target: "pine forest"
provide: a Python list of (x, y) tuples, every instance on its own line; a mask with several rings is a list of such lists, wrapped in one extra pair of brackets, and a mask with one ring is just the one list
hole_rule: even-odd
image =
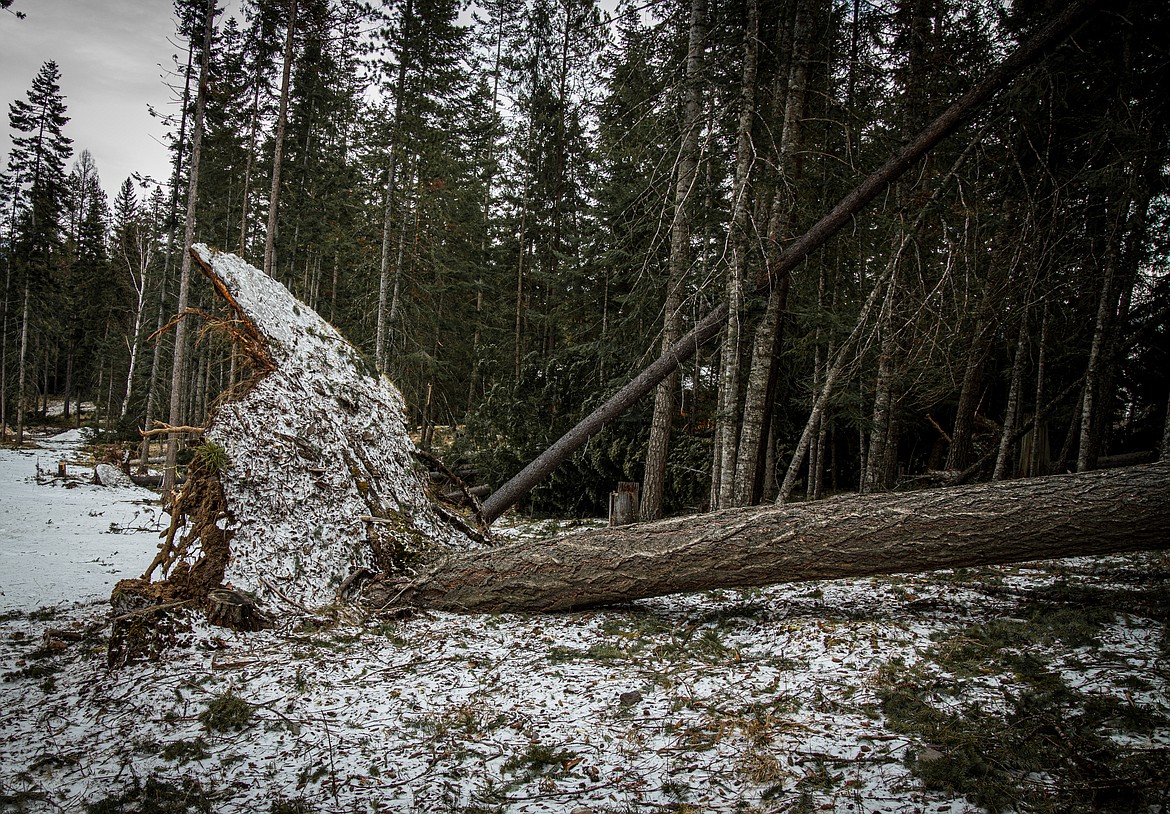
[(175, 38), (183, 49), (168, 78), (177, 102), (168, 123), (171, 175), (127, 177), (109, 200), (92, 155), (72, 138), (58, 64), (46, 60), (25, 96), (8, 106), (12, 143), (0, 183), (0, 427), (9, 442), (63, 400), (61, 420), (135, 449), (152, 426), (198, 426), (242, 378), (225, 313), (186, 251), (196, 241), (243, 256), (328, 320), (403, 391), (417, 443), (472, 482), (498, 488), (711, 313), (723, 315), (713, 338), (537, 485), (520, 504), (523, 512), (564, 517), (601, 517), (618, 482), (639, 483), (642, 519), (721, 508), (1091, 469), (1166, 456), (1170, 445), (1170, 6), (1158, 0), (1109, 0), (981, 105), (797, 263), (781, 262), (786, 250), (1017, 47), (1066, 9), (1057, 0), (658, 0), (614, 3), (574, 0), (245, 0), (227, 12), (214, 0), (175, 0)]

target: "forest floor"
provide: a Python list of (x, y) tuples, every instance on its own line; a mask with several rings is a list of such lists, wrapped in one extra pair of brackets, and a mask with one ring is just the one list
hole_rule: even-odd
[[(768, 812), (1167, 811), (1170, 800), (1170, 558), (1163, 552), (668, 597), (592, 612), (534, 615), (463, 615), (423, 612), (401, 619), (364, 616), (347, 606), (285, 616), (275, 630), (243, 635), (210, 626), (194, 613), (176, 612), (162, 658), (109, 669), (110, 590), (117, 579), (139, 574), (152, 557), (165, 519), (146, 490), (95, 487), (77, 434), (66, 434), (23, 450), (0, 450), (0, 811), (203, 812)], [(512, 535), (561, 534), (563, 523), (516, 524)], [(79, 477), (55, 478), (59, 459)]]

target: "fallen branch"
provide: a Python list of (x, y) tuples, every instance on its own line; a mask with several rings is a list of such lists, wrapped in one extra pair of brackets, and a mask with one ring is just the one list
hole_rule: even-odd
[(206, 432), (207, 428), (199, 426), (188, 426), (184, 425), (176, 426), (167, 425), (161, 422), (156, 422), (156, 429), (146, 430), (139, 430), (140, 436), (145, 438), (173, 433), (185, 433), (193, 435), (201, 435)]

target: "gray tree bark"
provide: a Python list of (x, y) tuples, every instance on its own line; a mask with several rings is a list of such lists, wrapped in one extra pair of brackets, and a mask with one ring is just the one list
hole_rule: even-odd
[(731, 260), (727, 270), (726, 291), (728, 314), (720, 355), (720, 373), (715, 431), (720, 440), (717, 446), (719, 459), (713, 462), (713, 476), (711, 509), (735, 506), (734, 487), (740, 423), (739, 406), (741, 338), (743, 331), (744, 283), (747, 266), (749, 215), (753, 158), (755, 154), (752, 133), (754, 119), (758, 55), (759, 7), (757, 0), (749, 0), (747, 11), (748, 19), (744, 29), (743, 62), (740, 95), (732, 218), (728, 235)]
[[(692, 0), (686, 74), (686, 107), (675, 188), (667, 291), (664, 308), (664, 323), (661, 347), (663, 354), (669, 353), (682, 334), (681, 323), (682, 288), (691, 262), (689, 201), (696, 177), (702, 120), (702, 84), (706, 35), (707, 0)], [(678, 382), (677, 365), (667, 372), (657, 387), (643, 478), (640, 514), (645, 521), (661, 516), (670, 431)]]
[(1018, 419), (1023, 377), (1024, 360), (1027, 354), (1027, 335), (1028, 313), (1026, 307), (1020, 317), (1016, 349), (1013, 364), (1008, 396), (1000, 442), (993, 474), (993, 480), (1002, 480), (1008, 475), (1008, 461), (1014, 446), (1014, 436)]
[[(764, 477), (760, 466), (761, 458), (767, 459), (769, 433), (775, 392), (783, 314), (787, 306), (788, 276), (770, 288), (764, 317), (758, 325), (753, 338), (751, 363), (745, 390), (738, 450), (736, 454), (734, 480), (735, 506), (753, 505), (762, 498)], [(780, 242), (791, 239), (793, 199), (792, 191), (800, 175), (800, 163), (797, 148), (802, 136), (801, 126), (804, 116), (810, 46), (809, 8), (807, 2), (798, 2), (793, 12), (792, 33), (792, 54), (787, 77), (786, 93), (781, 94), (781, 76), (777, 74), (773, 92), (774, 114), (779, 113), (783, 98), (782, 119), (781, 133), (776, 157), (777, 173), (776, 186), (770, 206), (765, 255), (767, 266), (774, 265), (780, 254)]]
[(799, 505), (729, 509), (702, 515), (588, 532), (567, 537), (444, 556), (410, 580), (386, 580), (368, 587), (365, 598), (372, 606), (413, 605), (452, 611), (559, 611), (689, 591), (758, 586), (797, 581), (856, 577), (1160, 548), (1170, 545), (1170, 465), (1164, 462), (1140, 467), (863, 497), (849, 496)]
[(282, 81), (276, 129), (268, 217), (263, 268), (266, 274), (272, 276), (275, 270), (275, 242), (277, 227), (278, 208), (284, 137), (287, 115), (289, 89), (297, 11), (297, 0), (291, 0), (284, 48)]
[[(204, 111), (206, 102), (211, 45), (218, 0), (208, 0), (205, 15), (199, 79), (196, 97), (196, 107), (192, 128), (192, 150), (188, 181), (188, 194), (183, 249), (193, 244), (196, 221), (196, 210), (201, 148), (204, 126)], [(182, 392), (185, 369), (187, 337), (185, 314), (188, 302), (191, 264), (190, 253), (184, 249), (181, 260), (178, 305), (179, 318), (176, 326), (168, 420), (171, 427), (182, 424)], [(178, 435), (173, 432), (168, 434), (163, 486), (164, 494), (174, 490), (177, 463)]]

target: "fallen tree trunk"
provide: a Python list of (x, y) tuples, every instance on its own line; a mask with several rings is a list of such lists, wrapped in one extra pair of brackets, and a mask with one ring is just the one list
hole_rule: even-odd
[(414, 605), (453, 611), (558, 611), (681, 592), (951, 568), (1159, 548), (1170, 545), (1170, 464), (1164, 462), (1141, 467), (864, 497), (851, 496), (803, 504), (734, 509), (485, 550), (446, 555), (410, 580), (384, 580), (367, 586), (364, 599), (373, 606)]

